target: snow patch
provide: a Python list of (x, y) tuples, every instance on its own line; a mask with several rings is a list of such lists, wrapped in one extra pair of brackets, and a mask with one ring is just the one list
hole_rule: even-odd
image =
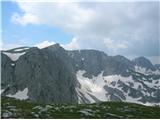
[(15, 63), (11, 63), (11, 66), (15, 66)]
[(43, 42), (36, 45), (34, 46), (37, 47), (40, 49), (42, 49), (55, 44), (56, 43), (52, 41), (52, 42), (47, 41), (43, 41)]
[(28, 88), (26, 88), (22, 91), (19, 91), (13, 95), (10, 94), (6, 96), (11, 97), (22, 100), (25, 100), (29, 98), (27, 94), (28, 94)]
[(145, 103), (144, 104), (144, 105), (149, 106), (160, 106), (160, 103), (151, 103), (147, 102)]
[(0, 92), (1, 95), (3, 93), (5, 89), (1, 89)]
[(81, 86), (80, 87), (80, 88), (77, 87), (76, 89), (79, 97), (78, 97), (80, 102), (82, 102), (81, 97), (82, 97), (80, 93), (82, 93), (86, 99), (87, 99), (92, 103), (96, 102), (96, 100), (89, 95), (92, 95), (98, 99), (102, 101), (108, 101), (110, 100), (110, 96), (106, 90), (105, 91), (104, 86), (107, 86), (114, 89), (117, 89), (122, 92), (126, 99), (124, 101), (122, 98), (122, 101), (127, 102), (142, 104), (144, 104), (139, 100), (143, 98), (142, 97), (134, 98), (128, 94), (130, 94), (130, 91), (127, 92), (129, 93), (124, 92), (123, 87), (124, 86), (120, 87), (118, 82), (119, 80), (124, 84), (132, 88), (137, 90), (140, 86), (141, 90), (141, 92), (146, 96), (151, 96), (151, 94), (147, 91), (144, 89), (143, 84), (151, 88), (156, 88), (160, 86), (160, 84), (159, 80), (153, 80), (152, 82), (143, 80), (143, 83), (139, 82), (138, 80), (134, 80), (132, 76), (126, 77), (124, 77), (120, 75), (115, 75), (103, 76), (103, 72), (96, 76), (92, 76), (92, 79), (83, 76), (83, 74), (87, 72), (83, 70), (79, 70), (76, 75), (79, 82)]
[(160, 75), (160, 70), (157, 70), (152, 72), (156, 75)]
[(151, 74), (160, 75), (160, 70), (157, 70), (153, 71), (150, 69), (147, 70), (146, 68), (142, 67), (136, 65), (135, 67), (135, 71), (140, 73), (143, 74), (150, 75)]
[(9, 57), (12, 61), (17, 61), (18, 60), (20, 56), (24, 55), (26, 52), (19, 53), (15, 53), (3, 52), (3, 53)]
[(136, 65), (135, 67), (135, 71), (143, 74), (146, 74), (146, 68), (141, 67)]
[(92, 97), (88, 95), (88, 91), (87, 93), (86, 91), (82, 89), (76, 88), (76, 91), (78, 95), (78, 102), (79, 104), (83, 103), (83, 100), (81, 98), (81, 94), (83, 94), (86, 99), (90, 101), (90, 103), (94, 103), (95, 101), (95, 99), (94, 101)]
[(104, 88), (103, 88), (105, 84), (105, 83), (102, 76), (103, 74), (103, 72), (97, 76), (93, 76), (93, 78), (91, 79), (88, 78), (83, 76), (83, 74), (86, 72), (83, 70), (79, 70), (81, 71), (78, 71), (76, 75), (78, 80), (81, 85), (80, 91), (86, 96), (87, 96), (87, 100), (88, 98), (91, 102), (92, 103), (96, 101), (91, 97), (88, 95), (86, 94), (88, 93), (94, 96), (98, 99), (102, 101), (106, 101), (107, 99), (106, 94), (105, 96), (106, 92)]

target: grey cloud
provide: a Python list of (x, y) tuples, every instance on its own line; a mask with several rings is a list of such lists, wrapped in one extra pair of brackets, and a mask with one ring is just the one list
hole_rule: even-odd
[[(56, 6), (55, 2), (54, 5), (46, 3), (43, 7), (43, 5), (39, 6), (34, 3), (33, 7), (28, 7), (23, 4), (19, 4), (20, 8), (30, 14), (36, 16), (37, 19), (39, 19), (38, 24), (42, 23), (43, 24), (47, 24), (59, 27), (67, 32), (70, 32), (76, 38), (76, 42), (71, 42), (78, 44), (79, 48), (89, 48), (102, 50), (110, 54), (136, 55), (147, 56), (160, 56), (159, 51), (159, 19), (159, 3), (155, 1), (156, 2), (118, 2), (114, 3), (110, 2), (102, 3), (103, 2), (97, 3), (85, 3), (67, 4), (63, 4), (63, 6)], [(47, 14), (51, 12), (49, 11), (53, 11), (53, 14)], [(108, 40), (104, 42), (104, 39)], [(31, 22), (33, 21), (28, 21)]]
[[(129, 54), (136, 55), (155, 56), (159, 56), (159, 50), (158, 52), (159, 46), (159, 31), (158, 24), (159, 26), (159, 21), (158, 17), (159, 17), (158, 6), (157, 2), (141, 2), (139, 3), (107, 3), (95, 5), (96, 10), (98, 15), (96, 16), (99, 16), (92, 20), (79, 36), (79, 39), (83, 39), (83, 36), (82, 38), (80, 37), (88, 33), (88, 36), (92, 36), (95, 35), (99, 36), (106, 38), (108, 37), (112, 39), (116, 42), (118, 43), (125, 42), (125, 41), (129, 43), (127, 49), (119, 49), (116, 54), (120, 54), (131, 55)], [(104, 48), (100, 45), (105, 51), (108, 51), (107, 48), (108, 47)], [(100, 38), (98, 43), (102, 42)], [(92, 40), (90, 41), (93, 41), (93, 37)], [(90, 40), (89, 37), (88, 40)], [(96, 46), (98, 46), (97, 43)]]

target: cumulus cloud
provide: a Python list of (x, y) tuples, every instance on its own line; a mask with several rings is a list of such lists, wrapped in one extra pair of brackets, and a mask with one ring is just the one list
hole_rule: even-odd
[(56, 26), (62, 29), (67, 32), (71, 33), (75, 37), (72, 41), (66, 45), (62, 45), (67, 49), (77, 49), (81, 48), (94, 49), (102, 50), (110, 54), (136, 55), (153, 56), (159, 56), (159, 47), (160, 45), (158, 36), (159, 32), (159, 12), (158, 7), (159, 7), (157, 2), (117, 2), (115, 3), (111, 2), (101, 3), (103, 2), (87, 3), (83, 2), (73, 3), (69, 3), (61, 2), (57, 3), (53, 2), (21, 2), (17, 1), (18, 6), (20, 7), (23, 12), (22, 14), (18, 13), (14, 13), (12, 17), (13, 21), (22, 25), (33, 24), (45, 24), (51, 26)]
[(73, 50), (80, 49), (79, 45), (76, 38), (73, 38), (71, 42), (67, 44), (62, 45), (64, 44), (60, 45), (67, 50)]
[[(66, 30), (67, 31), (81, 30), (87, 23), (92, 17), (94, 13), (93, 12), (91, 9), (85, 8), (85, 9), (81, 7), (76, 3), (70, 3), (56, 2), (58, 3), (52, 2), (25, 2), (17, 1), (17, 3), (24, 13), (25, 14), (20, 15), (20, 13), (13, 13), (16, 14), (16, 19), (14, 19), (14, 21), (23, 25), (24, 24), (21, 20), (25, 21), (25, 25), (26, 24), (44, 24), (52, 26), (57, 26), (62, 28)], [(15, 15), (13, 15), (13, 18), (15, 18)], [(32, 19), (27, 19), (30, 17)]]
[(26, 25), (30, 23), (31, 24), (38, 24), (38, 20), (37, 17), (29, 13), (25, 14), (22, 16), (21, 17), (18, 13), (14, 13), (11, 19), (12, 21), (13, 22), (17, 24)]

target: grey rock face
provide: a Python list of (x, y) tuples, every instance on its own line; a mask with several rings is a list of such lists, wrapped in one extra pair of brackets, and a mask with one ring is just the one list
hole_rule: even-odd
[(105, 62), (108, 56), (104, 53), (99, 51), (93, 50), (77, 50), (73, 51), (68, 51), (68, 54), (72, 59), (73, 64), (74, 68), (75, 71), (82, 70), (88, 71), (87, 72), (85, 76), (90, 77), (91, 79), (92, 75), (98, 75), (103, 69), (104, 71), (105, 64), (106, 64)]
[[(104, 86), (104, 88), (108, 93), (108, 95), (111, 95), (110, 99), (113, 101), (115, 101), (115, 98), (119, 98), (118, 99), (117, 101), (121, 101), (122, 99), (125, 100), (125, 97), (122, 91), (121, 91), (116, 88), (108, 87), (109, 86)], [(115, 96), (114, 98), (113, 96), (114, 96)], [(113, 98), (112, 100), (112, 96)]]
[(91, 78), (92, 78), (92, 75), (98, 76), (96, 75), (100, 74), (103, 70), (104, 72), (103, 74), (104, 76), (109, 75), (120, 74), (124, 76), (128, 76), (127, 70), (132, 69), (134, 69), (134, 67), (133, 63), (126, 58), (120, 55), (112, 57), (113, 56), (108, 56), (103, 52), (98, 51), (94, 50), (79, 50), (81, 51), (76, 50), (74, 51), (68, 51), (68, 55), (72, 58), (74, 69), (76, 71), (80, 70), (84, 70), (87, 71), (85, 75), (84, 76)]
[[(156, 86), (151, 86), (144, 84), (147, 80), (147, 84), (154, 83), (154, 80), (158, 85), (160, 82), (160, 74), (146, 75), (141, 73), (137, 73), (134, 68), (136, 65), (150, 69), (154, 71), (159, 69), (159, 65), (153, 66), (150, 61), (143, 57), (137, 58), (133, 61), (131, 61), (124, 57), (119, 55), (115, 56), (109, 56), (103, 52), (94, 50), (78, 50), (68, 51), (62, 48), (59, 44), (55, 44), (46, 48), (40, 49), (35, 47), (29, 48), (24, 47), (13, 49), (6, 52), (14, 53), (25, 52), (25, 54), (21, 55), (17, 61), (13, 61), (5, 54), (1, 51), (1, 59), (2, 69), (1, 67), (2, 78), (1, 83), (3, 91), (2, 95), (6, 96), (7, 94), (15, 95), (18, 91), (22, 91), (26, 88), (28, 88), (28, 94), (27, 92), (28, 99), (35, 102), (46, 103), (78, 103), (78, 97), (80, 97), (83, 103), (91, 103), (90, 99), (82, 92), (77, 93), (76, 88), (81, 88), (81, 85), (77, 79), (76, 73), (81, 70), (86, 72), (82, 76), (91, 80), (103, 72), (102, 76), (117, 75), (122, 76), (121, 80), (113, 81), (110, 86), (106, 84), (102, 87), (106, 91), (105, 95), (109, 97), (111, 101), (124, 101), (129, 97), (135, 99), (143, 103), (149, 102), (160, 103), (160, 89)], [(88, 92), (87, 95), (96, 102), (101, 101), (98, 97)], [(126, 83), (122, 80), (126, 77), (132, 77), (133, 81)], [(23, 49), (20, 51), (18, 50)]]
[[(10, 76), (14, 76), (14, 78), (9, 80), (14, 80), (14, 84), (11, 84), (10, 90), (13, 91), (23, 90), (24, 88), (28, 88), (29, 90), (28, 95), (30, 100), (36, 102), (44, 102), (48, 103), (52, 102), (59, 103), (77, 103), (77, 96), (75, 91), (76, 79), (71, 63), (70, 59), (66, 53), (64, 49), (57, 45), (43, 49), (33, 48), (32, 48), (24, 55), (19, 58), (14, 69), (14, 74), (9, 75)], [(6, 77), (5, 76), (3, 77), (2, 75), (2, 81), (6, 81)], [(7, 68), (3, 67), (6, 69), (8, 70), (8, 66)], [(3, 72), (2, 70), (2, 74), (6, 74)], [(6, 73), (8, 76), (8, 72)], [(15, 89), (17, 90), (13, 90), (13, 88)]]
[(133, 63), (126, 58), (122, 56), (118, 55), (119, 56), (109, 57), (108, 58), (106, 62), (106, 66), (104, 72), (103, 76), (104, 75), (105, 76), (109, 75), (113, 75), (117, 74), (115, 75), (129, 76), (128, 72), (127, 71), (131, 69), (134, 69)]
[(150, 61), (144, 57), (139, 57), (133, 60), (133, 61), (135, 64), (136, 65), (149, 69), (153, 70), (157, 70), (156, 69)]
[[(12, 62), (10, 59), (10, 58), (1, 52), (1, 79), (2, 77), (1, 83), (1, 87), (2, 89), (6, 88), (11, 84), (14, 82), (13, 73), (14, 75), (14, 66), (13, 68), (11, 64), (15, 62)], [(6, 79), (3, 79), (4, 78)]]

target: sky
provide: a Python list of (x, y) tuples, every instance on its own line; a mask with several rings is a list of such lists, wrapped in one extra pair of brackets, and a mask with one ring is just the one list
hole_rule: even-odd
[(17, 47), (22, 46), (41, 46), (53, 44), (58, 43), (63, 47), (68, 50), (83, 49), (94, 49), (103, 51), (109, 55), (123, 55), (129, 58), (133, 58), (139, 56), (144, 56), (150, 59), (154, 63), (160, 63), (160, 51), (159, 26), (160, 28), (159, 19), (160, 13), (159, 4), (158, 0), (153, 2), (149, 1), (145, 1), (133, 0), (130, 2), (126, 0), (122, 0), (117, 2), (66, 2), (65, 0), (57, 2), (50, 2), (52, 1), (45, 2), (41, 0), (43, 2), (26, 2), (26, 0), (14, 0), (10, 1), (5, 1), (1, 2), (1, 25), (2, 29), (1, 36), (1, 49), (8, 49)]

